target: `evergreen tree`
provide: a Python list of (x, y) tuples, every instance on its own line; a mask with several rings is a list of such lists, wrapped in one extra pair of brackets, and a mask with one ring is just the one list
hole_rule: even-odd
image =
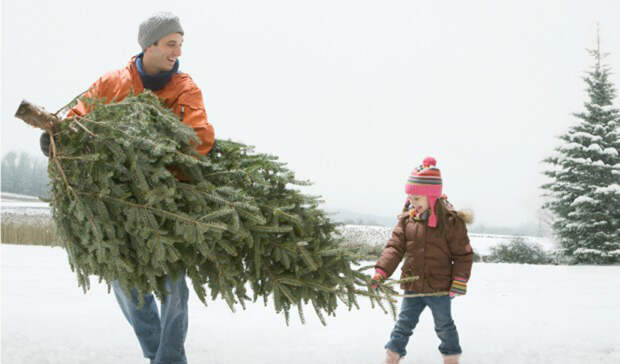
[(39, 157), (33, 157), (25, 152), (21, 152), (18, 158), (16, 152), (9, 152), (2, 158), (2, 184), (1, 188), (3, 192), (8, 192), (43, 197), (48, 197), (50, 192), (49, 179), (47, 172), (47, 161)]
[(18, 193), (19, 184), (17, 180), (17, 154), (14, 152), (9, 152), (2, 158), (1, 167), (1, 175), (2, 191), (16, 193)]
[(543, 173), (551, 178), (551, 182), (541, 186), (547, 191), (548, 202), (544, 205), (554, 214), (553, 229), (566, 255), (572, 258), (575, 263), (607, 264), (620, 262), (620, 110), (613, 106), (615, 96), (615, 88), (609, 80), (610, 70), (608, 66), (601, 64), (603, 56), (600, 51), (600, 43), (597, 38), (596, 49), (589, 51), (593, 57), (595, 62), (593, 69), (585, 77), (589, 99), (585, 104), (585, 110), (574, 114), (579, 122), (570, 128), (567, 133), (558, 138), (564, 143), (555, 149), (556, 153), (543, 161), (551, 167)]
[(36, 196), (45, 198), (49, 198), (50, 190), (49, 182), (49, 178), (47, 172), (47, 160), (40, 158), (33, 159), (31, 173), (30, 173), (33, 184), (32, 189), (30, 194)]
[(117, 280), (125, 290), (136, 288), (140, 295), (153, 290), (160, 298), (165, 296), (164, 277), (185, 271), (192, 282), (196, 294), (205, 304), (207, 295), (224, 298), (231, 308), (262, 297), (267, 305), (270, 296), (277, 312), (283, 312), (288, 322), (290, 308), (296, 307), (304, 322), (303, 304), (311, 304), (323, 323), (325, 314), (333, 316), (339, 300), (350, 308), (357, 305), (356, 295), (366, 295), (383, 308), (381, 300), (386, 299), (393, 314), (395, 300), (389, 296), (394, 290), (383, 285), (379, 289), (381, 295), (372, 290), (366, 268), (355, 268), (358, 256), (341, 247), (336, 226), (319, 207), (320, 198), (303, 194), (295, 186), (308, 184), (295, 179), (295, 175), (276, 156), (255, 153), (251, 147), (230, 141), (218, 140), (207, 157), (196, 154), (194, 147), (198, 141), (193, 130), (185, 125), (149, 91), (116, 103), (104, 104), (95, 100), (85, 100), (92, 108), (88, 115), (56, 123), (52, 128), (51, 150), (53, 156), (49, 164), (52, 193), (51, 202), (53, 217), (80, 285), (87, 291), (92, 275), (108, 283)]
[(18, 163), (16, 169), (16, 177), (20, 192), (19, 193), (27, 194), (28, 195), (32, 194), (33, 185), (32, 176), (32, 169), (33, 165), (32, 160), (29, 154), (22, 151), (19, 156)]

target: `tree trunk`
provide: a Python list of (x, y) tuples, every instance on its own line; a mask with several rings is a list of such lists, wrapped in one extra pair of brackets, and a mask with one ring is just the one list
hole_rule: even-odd
[(51, 130), (55, 123), (59, 122), (61, 120), (57, 116), (48, 112), (41, 107), (33, 104), (25, 100), (23, 100), (16, 112), (15, 117), (19, 118), (28, 124), (34, 127), (49, 131)]

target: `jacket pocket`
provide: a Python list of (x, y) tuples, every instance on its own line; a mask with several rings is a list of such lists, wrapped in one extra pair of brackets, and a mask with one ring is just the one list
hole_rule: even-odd
[(206, 110), (202, 107), (197, 106), (189, 103), (178, 103), (178, 111), (177, 115), (179, 116), (180, 121), (190, 125), (195, 123), (198, 121), (206, 121), (207, 119), (206, 114)]

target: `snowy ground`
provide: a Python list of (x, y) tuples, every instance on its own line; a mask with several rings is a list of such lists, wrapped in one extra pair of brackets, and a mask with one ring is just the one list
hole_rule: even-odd
[[(464, 352), (462, 363), (491, 364), (533, 364), (620, 363), (620, 292), (617, 288), (620, 277), (620, 267), (574, 266), (540, 266), (479, 263), (474, 265), (468, 295), (453, 300), (453, 314), (459, 331)], [(115, 364), (144, 363), (136, 339), (105, 286), (94, 282), (90, 292), (83, 294), (69, 268), (64, 250), (60, 248), (1, 245), (2, 276), (2, 364), (91, 364)], [(307, 325), (301, 325), (296, 315), (292, 315), (291, 326), (286, 328), (282, 317), (260, 303), (250, 305), (246, 311), (231, 313), (225, 303), (217, 300), (204, 307), (192, 292), (190, 302), (190, 323), (186, 346), (190, 364), (230, 364), (234, 363), (271, 364), (363, 364), (380, 363), (384, 346), (393, 325), (392, 318), (362, 301), (362, 309), (349, 312), (343, 309), (323, 327), (310, 309), (306, 310)], [(430, 312), (426, 309), (408, 347), (409, 354), (402, 363), (441, 363)]]
[[(372, 245), (384, 245), (391, 236), (393, 227), (358, 225), (345, 225), (340, 228), (347, 242), (363, 242)], [(470, 242), (477, 254), (485, 256), (491, 254), (491, 247), (500, 244), (507, 244), (516, 237), (512, 235), (483, 234), (469, 233)], [(554, 244), (551, 239), (541, 237), (523, 236), (522, 238), (527, 242), (537, 244), (546, 251), (551, 251), (557, 248)]]
[(38, 216), (36, 215), (46, 216), (50, 216), (50, 207), (48, 203), (41, 201), (38, 197), (16, 194), (12, 193), (2, 192), (0, 196), (0, 210), (2, 214), (18, 214), (32, 216)]
[[(18, 219), (21, 217), (45, 217), (50, 216), (50, 211), (49, 204), (41, 201), (37, 197), (10, 193), (2, 192), (0, 200), (0, 210), (3, 216), (9, 216), (13, 219)], [(393, 227), (361, 225), (345, 225), (340, 228), (344, 234), (346, 242), (365, 243), (371, 245), (384, 245), (391, 235)], [(485, 256), (490, 254), (492, 247), (501, 243), (508, 243), (516, 237), (509, 235), (481, 234), (469, 233), (471, 244), (477, 254)], [(525, 241), (537, 244), (547, 251), (551, 251), (556, 248), (553, 242), (549, 238), (524, 236)]]

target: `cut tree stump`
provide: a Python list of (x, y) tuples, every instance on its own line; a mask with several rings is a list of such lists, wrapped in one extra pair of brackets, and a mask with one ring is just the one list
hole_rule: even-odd
[(51, 131), (55, 123), (59, 122), (62, 120), (55, 115), (48, 112), (42, 107), (38, 106), (27, 101), (23, 100), (15, 113), (15, 117), (19, 118), (28, 124), (34, 127), (42, 129), (47, 131)]

